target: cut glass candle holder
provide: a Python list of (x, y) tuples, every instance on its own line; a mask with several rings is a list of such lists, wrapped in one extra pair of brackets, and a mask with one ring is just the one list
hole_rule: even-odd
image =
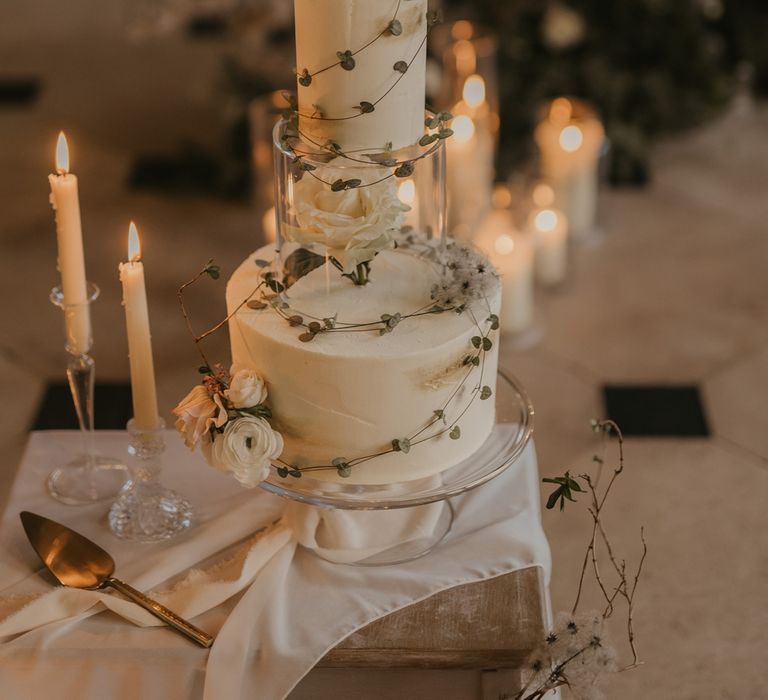
[(163, 453), (165, 449), (163, 432), (165, 426), (161, 418), (155, 430), (144, 430), (137, 428), (133, 418), (127, 425), (130, 440), (128, 451), (132, 458), (129, 465), (130, 476), (109, 512), (110, 529), (120, 538), (142, 542), (154, 542), (170, 539), (190, 527), (193, 521), (193, 510), (189, 502), (175, 491), (163, 487), (159, 480)]

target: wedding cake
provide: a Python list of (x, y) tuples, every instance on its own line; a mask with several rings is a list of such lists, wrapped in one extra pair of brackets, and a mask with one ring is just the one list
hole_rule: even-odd
[[(191, 394), (175, 411), (189, 445), (199, 439), (210, 462), (251, 486), (266, 475), (270, 462), (280, 479), (307, 477), (363, 484), (390, 484), (434, 475), (468, 458), (482, 446), (494, 426), (500, 284), (489, 261), (468, 246), (445, 239), (444, 142), (451, 134), (449, 113), (426, 114), (424, 110), (426, 38), (433, 21), (424, 0), (295, 0), (297, 52), (297, 95), (275, 135), (277, 243), (260, 249), (242, 263), (229, 281), (226, 294), (233, 365), (229, 372), (211, 369), (196, 397)], [(253, 464), (265, 467), (255, 475)]]

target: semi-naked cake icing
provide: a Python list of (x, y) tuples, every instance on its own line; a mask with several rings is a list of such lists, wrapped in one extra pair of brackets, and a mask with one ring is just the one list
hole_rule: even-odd
[[(434, 414), (457, 389), (468, 370), (463, 360), (474, 351), (471, 339), (479, 335), (474, 317), (483, 325), (490, 312), (499, 312), (499, 285), (476, 314), (447, 312), (403, 320), (392, 333), (358, 332), (321, 334), (311, 343), (302, 342), (296, 330), (271, 308), (256, 310), (243, 306), (229, 322), (234, 366), (246, 366), (258, 372), (267, 382), (274, 427), (282, 434), (285, 444), (282, 461), (298, 466), (329, 463), (336, 458), (350, 459), (389, 450), (393, 439), (413, 435), (434, 418)], [(299, 280), (286, 294), (292, 309), (321, 318), (333, 313), (346, 322), (363, 323), (379, 319), (382, 314), (409, 313), (429, 305), (431, 288), (440, 279), (434, 266), (414, 255), (397, 251), (381, 252), (372, 264), (371, 282), (360, 288), (337, 276), (329, 279), (325, 268), (319, 268)], [(448, 433), (412, 446), (409, 452), (391, 452), (357, 465), (345, 482), (375, 484), (405, 481), (437, 473), (471, 456), (487, 438), (495, 422), (494, 400), (471, 399), (481, 377), (481, 367), (475, 367), (445, 412), (447, 426), (456, 420), (461, 430), (461, 439), (452, 439)], [(253, 261), (272, 258), (273, 248), (259, 250), (239, 267), (227, 286), (227, 306), (231, 314), (258, 286), (260, 268)], [(497, 343), (485, 355), (481, 381), (495, 390)], [(341, 480), (333, 469), (311, 472), (312, 478)], [(438, 432), (445, 425), (440, 421), (420, 437)]]
[[(386, 148), (399, 149), (416, 143), (423, 133), (427, 20), (427, 0), (295, 0), (296, 48), (297, 74), (301, 75), (305, 69), (312, 74), (338, 62), (337, 52), (353, 52), (354, 69), (346, 70), (336, 67), (313, 75), (309, 85), (298, 84), (299, 128), (304, 137), (318, 145), (333, 141), (347, 152), (362, 149), (376, 150)], [(374, 111), (361, 118), (346, 118), (359, 112), (357, 107), (362, 102), (376, 103)], [(394, 35), (386, 29), (395, 16), (399, 25), (400, 34)], [(399, 60), (410, 64), (404, 75), (393, 67)], [(327, 119), (315, 119), (312, 115), (322, 115)]]

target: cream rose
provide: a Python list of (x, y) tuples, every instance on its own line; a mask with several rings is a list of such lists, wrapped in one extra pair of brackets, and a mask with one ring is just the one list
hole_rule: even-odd
[(237, 369), (234, 365), (230, 370), (231, 378), (229, 387), (224, 393), (226, 397), (232, 404), (234, 408), (239, 409), (251, 408), (264, 402), (267, 397), (266, 383), (256, 372), (248, 368)]
[(231, 472), (240, 483), (248, 487), (254, 487), (268, 477), (271, 461), (279, 457), (283, 449), (283, 439), (279, 432), (274, 431), (265, 419), (251, 416), (243, 416), (230, 421), (221, 434), (217, 434), (212, 442), (202, 446), (203, 454), (210, 465), (224, 472)]
[(212, 398), (205, 386), (197, 384), (172, 412), (177, 418), (175, 425), (176, 429), (183, 435), (185, 444), (188, 448), (193, 449), (201, 439), (205, 439), (211, 426), (221, 427), (227, 420), (227, 413), (218, 394)]
[[(285, 228), (288, 239), (302, 244), (319, 243), (327, 247), (329, 253), (343, 265), (345, 272), (352, 272), (358, 264), (371, 260), (379, 252), (394, 245), (393, 234), (403, 225), (405, 212), (411, 209), (399, 200), (393, 177), (377, 182), (391, 174), (389, 169), (374, 165), (355, 168), (333, 166), (333, 163), (342, 159), (335, 159), (325, 166), (318, 167), (317, 174), (325, 183), (307, 173), (294, 187), (294, 212), (299, 226)], [(376, 183), (334, 193), (326, 183), (338, 180), (360, 179), (363, 184)]]

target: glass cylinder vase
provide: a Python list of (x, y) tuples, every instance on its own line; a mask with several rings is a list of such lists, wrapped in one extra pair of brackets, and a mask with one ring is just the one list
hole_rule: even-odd
[(290, 253), (292, 243), (325, 258), (326, 263), (359, 284), (365, 284), (375, 264), (371, 249), (395, 248), (407, 237), (443, 244), (446, 236), (445, 141), (450, 132), (441, 115), (427, 114), (425, 135), (419, 143), (396, 151), (384, 149), (345, 153), (335, 144), (323, 144), (307, 141), (290, 121), (281, 121), (274, 129), (276, 226), (277, 264)]

